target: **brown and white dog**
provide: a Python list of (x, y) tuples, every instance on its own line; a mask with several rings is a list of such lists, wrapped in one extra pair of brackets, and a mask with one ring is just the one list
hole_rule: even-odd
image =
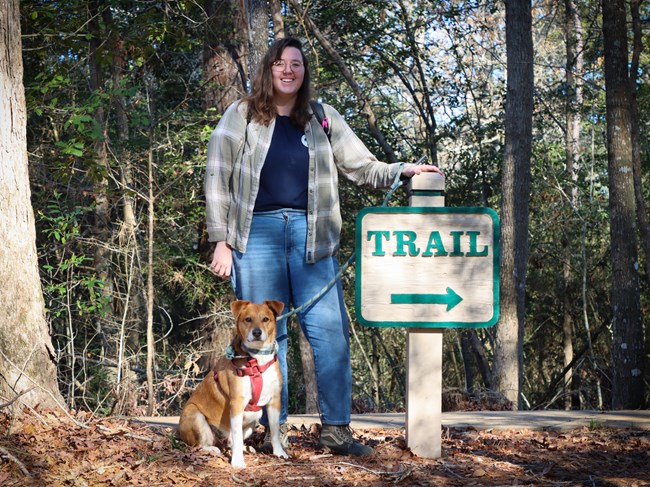
[(231, 449), (231, 466), (244, 469), (245, 464), (243, 452), (245, 439), (249, 437), (262, 414), (262, 406), (266, 406), (274, 456), (289, 458), (281, 445), (279, 425), (282, 377), (277, 359), (276, 328), (276, 317), (283, 311), (284, 303), (270, 299), (259, 305), (248, 301), (238, 300), (231, 303), (231, 309), (236, 320), (235, 337), (225, 356), (220, 359), (211, 373), (207, 375), (197, 387), (183, 409), (179, 424), (179, 437), (189, 445), (201, 446), (207, 450), (213, 449), (215, 438), (211, 426), (228, 438)]

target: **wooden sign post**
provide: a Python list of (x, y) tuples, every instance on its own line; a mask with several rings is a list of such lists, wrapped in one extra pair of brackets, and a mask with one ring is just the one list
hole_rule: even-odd
[(489, 208), (444, 208), (444, 178), (436, 173), (424, 173), (412, 178), (407, 188), (410, 192), (409, 207), (366, 208), (359, 213), (356, 232), (356, 316), (365, 326), (408, 327), (406, 415), (407, 445), (416, 455), (428, 458), (439, 458), (441, 454), (441, 417), (443, 329), (454, 327), (485, 327), (494, 325), (499, 318), (499, 228), (497, 214)]

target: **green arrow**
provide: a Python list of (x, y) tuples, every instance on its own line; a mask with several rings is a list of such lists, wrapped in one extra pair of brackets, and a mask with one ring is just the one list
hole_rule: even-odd
[(464, 299), (460, 296), (449, 287), (446, 287), (446, 294), (391, 294), (391, 304), (447, 304), (447, 311), (449, 311)]

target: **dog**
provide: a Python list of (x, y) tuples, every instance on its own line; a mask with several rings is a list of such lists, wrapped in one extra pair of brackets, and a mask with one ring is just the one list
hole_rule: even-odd
[(249, 301), (237, 300), (231, 303), (231, 309), (236, 321), (235, 336), (224, 357), (220, 358), (213, 370), (199, 384), (182, 410), (178, 430), (180, 438), (189, 446), (200, 446), (206, 450), (218, 450), (214, 445), (213, 427), (227, 438), (231, 451), (231, 465), (236, 468), (245, 468), (244, 454), (244, 440), (249, 437), (262, 414), (262, 407), (266, 406), (274, 456), (289, 458), (281, 445), (279, 424), (282, 378), (277, 357), (276, 320), (284, 308), (284, 303), (274, 300), (268, 300), (261, 304), (256, 304)]

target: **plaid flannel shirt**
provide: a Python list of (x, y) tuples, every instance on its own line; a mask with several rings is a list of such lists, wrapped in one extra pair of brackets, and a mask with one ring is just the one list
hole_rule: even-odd
[[(208, 234), (211, 242), (225, 241), (234, 249), (245, 253), (258, 189), (261, 170), (271, 142), (275, 121), (265, 126), (252, 121), (247, 123), (245, 103), (235, 102), (226, 111), (211, 135), (208, 146), (205, 180), (206, 218)], [(331, 126), (331, 144), (316, 118), (312, 117), (305, 129), (309, 152), (309, 167), (307, 225), (308, 230), (306, 256), (307, 262), (311, 263), (335, 254), (339, 247), (342, 222), (338, 189), (338, 171), (357, 185), (365, 185), (375, 188), (390, 187), (399, 169), (399, 164), (388, 164), (377, 160), (354, 133), (339, 113), (329, 105), (323, 105)]]

